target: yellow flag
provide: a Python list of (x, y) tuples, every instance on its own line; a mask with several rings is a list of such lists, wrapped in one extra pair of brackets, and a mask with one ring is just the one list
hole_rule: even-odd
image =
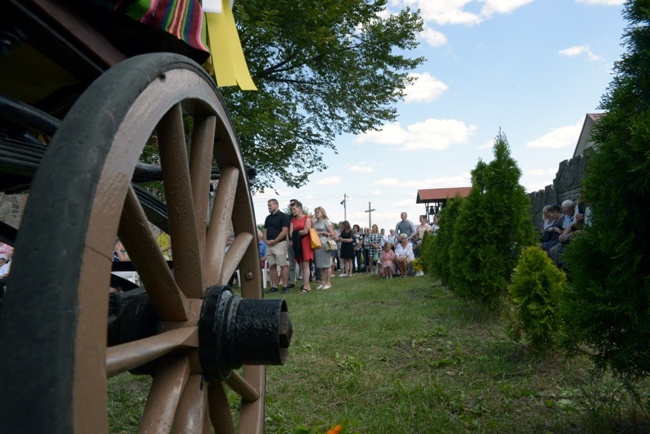
[(257, 90), (249, 71), (244, 55), (236, 27), (234, 18), (229, 0), (221, 0), (221, 13), (205, 13), (208, 32), (208, 42), (212, 58), (212, 64), (218, 87), (239, 85), (242, 90)]

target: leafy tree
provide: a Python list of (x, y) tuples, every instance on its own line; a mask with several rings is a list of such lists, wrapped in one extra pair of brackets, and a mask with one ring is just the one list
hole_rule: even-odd
[(278, 179), (293, 187), (304, 185), (310, 174), (326, 169), (322, 156), (323, 149), (334, 149), (333, 140), (341, 133), (357, 134), (375, 129), (396, 118), (395, 103), (403, 97), (405, 86), (413, 80), (407, 74), (422, 63), (424, 58), (407, 58), (403, 53), (417, 46), (416, 34), (423, 29), (419, 13), (406, 9), (391, 15), (386, 14), (387, 0), (248, 0), (235, 4), (235, 15), (247, 61), (258, 90), (254, 92), (242, 92), (234, 88), (222, 89), (235, 125), (246, 162), (258, 170), (255, 188), (271, 187)]
[(522, 253), (512, 275), (508, 299), (513, 309), (513, 330), (521, 329), (536, 350), (541, 351), (551, 348), (558, 333), (559, 325), (559, 310), (560, 298), (566, 289), (566, 275), (554, 265), (548, 255), (537, 246), (526, 247)]
[(583, 195), (591, 210), (591, 224), (569, 244), (564, 254), (572, 283), (567, 294), (565, 314), (567, 341), (574, 351), (586, 348), (598, 368), (611, 368), (615, 374), (628, 378), (645, 377), (650, 373), (650, 127), (650, 14), (647, 1), (630, 1), (625, 4), (624, 14), (629, 23), (625, 32), (625, 53), (615, 65), (615, 76), (601, 101), (601, 108), (608, 112), (599, 120), (592, 133), (592, 140), (597, 144), (597, 151), (588, 157), (583, 187)]
[(454, 225), (454, 239), (450, 249), (451, 267), (451, 283), (457, 291), (478, 301), (486, 307), (496, 307), (501, 304), (502, 298), (506, 291), (510, 276), (516, 265), (520, 252), (523, 248), (534, 244), (536, 236), (530, 217), (530, 200), (524, 189), (519, 183), (521, 172), (515, 161), (511, 156), (506, 136), (500, 131), (496, 138), (493, 150), (495, 158), (488, 165), (480, 160), (472, 173), (472, 188), (468, 196), (464, 201)]
[(439, 223), (439, 228), (433, 238), (432, 255), (430, 266), (433, 273), (441, 280), (443, 284), (451, 286), (450, 281), (451, 274), (449, 249), (453, 242), (454, 229), (454, 224), (464, 199), (457, 193), (453, 200), (448, 200), (447, 205), (441, 211)]

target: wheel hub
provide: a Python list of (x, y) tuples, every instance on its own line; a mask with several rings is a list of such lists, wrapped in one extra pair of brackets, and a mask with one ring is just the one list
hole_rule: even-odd
[(292, 334), (292, 326), (285, 301), (281, 299), (263, 300), (245, 299), (233, 294), (228, 286), (213, 286), (208, 289), (203, 304), (199, 321), (199, 356), (206, 380), (222, 380), (228, 376), (231, 370), (246, 365), (280, 365), (285, 363)]

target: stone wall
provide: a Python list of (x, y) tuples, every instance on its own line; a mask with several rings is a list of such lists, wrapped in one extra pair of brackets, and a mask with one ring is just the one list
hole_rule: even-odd
[(558, 171), (552, 185), (547, 185), (544, 189), (529, 193), (532, 206), (532, 216), (535, 227), (541, 230), (543, 226), (543, 219), (542, 210), (545, 205), (554, 204), (560, 204), (565, 200), (569, 199), (574, 201), (579, 197), (581, 182), (585, 170), (586, 160), (584, 156), (580, 155), (568, 160), (562, 161), (559, 165)]

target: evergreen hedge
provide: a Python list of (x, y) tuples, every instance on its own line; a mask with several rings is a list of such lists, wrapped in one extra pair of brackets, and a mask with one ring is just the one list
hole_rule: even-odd
[(601, 108), (607, 111), (594, 127), (591, 138), (597, 145), (597, 151), (588, 157), (583, 185), (583, 195), (591, 213), (591, 224), (568, 245), (565, 254), (565, 262), (572, 282), (566, 297), (564, 311), (568, 347), (573, 351), (587, 350), (597, 366), (603, 369), (611, 368), (615, 374), (628, 378), (645, 377), (650, 373), (650, 12), (647, 1), (630, 1), (625, 4), (624, 14), (629, 21), (625, 36), (626, 53), (615, 66), (615, 76), (601, 102)]
[(430, 260), (430, 266), (433, 273), (440, 279), (443, 284), (448, 286), (453, 289), (450, 281), (451, 271), (450, 256), (449, 249), (453, 242), (454, 225), (458, 215), (461, 206), (464, 199), (457, 193), (452, 201), (448, 199), (447, 204), (441, 211), (439, 222), (439, 228), (436, 232), (436, 234), (432, 241), (432, 254)]

